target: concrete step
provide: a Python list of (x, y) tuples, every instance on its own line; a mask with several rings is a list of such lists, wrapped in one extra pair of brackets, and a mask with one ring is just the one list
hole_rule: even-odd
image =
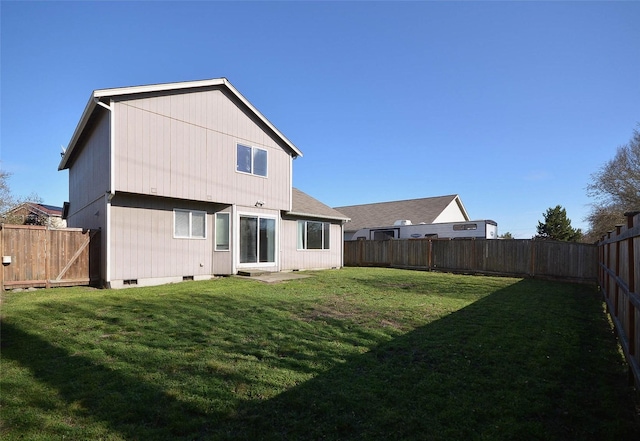
[(264, 275), (272, 273), (269, 271), (262, 270), (256, 269), (246, 269), (244, 270), (239, 270), (236, 274), (240, 276), (251, 277), (255, 277)]

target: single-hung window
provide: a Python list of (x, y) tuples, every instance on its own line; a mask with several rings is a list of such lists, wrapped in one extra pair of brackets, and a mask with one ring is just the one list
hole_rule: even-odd
[(267, 171), (268, 157), (267, 150), (238, 144), (237, 147), (237, 171), (239, 172), (252, 174), (265, 177), (267, 176)]
[(189, 238), (202, 239), (206, 238), (206, 212), (175, 209), (174, 212), (174, 238)]

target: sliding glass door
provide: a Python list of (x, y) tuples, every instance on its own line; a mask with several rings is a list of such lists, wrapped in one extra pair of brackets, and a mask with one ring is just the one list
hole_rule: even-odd
[(276, 219), (257, 216), (240, 215), (240, 264), (255, 263), (275, 263), (276, 235)]

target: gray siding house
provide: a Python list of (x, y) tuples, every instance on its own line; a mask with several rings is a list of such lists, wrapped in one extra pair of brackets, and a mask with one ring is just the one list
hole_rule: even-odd
[(102, 230), (102, 276), (105, 286), (116, 288), (131, 285), (150, 285), (233, 274), (243, 270), (284, 271), (343, 267), (343, 229), (346, 216), (292, 187), (293, 160), (303, 153), (275, 127), (224, 78), (208, 80), (97, 90), (92, 93), (58, 169), (69, 169), (68, 226)]

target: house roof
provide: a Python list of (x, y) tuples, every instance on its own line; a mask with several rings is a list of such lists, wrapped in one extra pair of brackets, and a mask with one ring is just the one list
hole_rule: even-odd
[(363, 228), (390, 226), (399, 220), (410, 220), (413, 224), (426, 223), (433, 223), (437, 218), (452, 202), (456, 202), (465, 219), (469, 221), (469, 217), (458, 195), (449, 195), (444, 196), (366, 204), (349, 206), (335, 207), (335, 209), (351, 218), (344, 231), (356, 231)]
[(296, 188), (292, 188), (292, 210), (286, 213), (289, 215), (338, 220), (348, 221), (349, 217), (326, 205)]
[(37, 212), (44, 215), (57, 217), (62, 215), (63, 208), (61, 207), (30, 202), (25, 202), (14, 207), (6, 212), (9, 213), (16, 211), (22, 208), (24, 208), (32, 212)]
[(214, 79), (138, 86), (94, 90), (91, 95), (67, 148), (64, 153), (59, 165), (58, 170), (69, 168), (71, 159), (83, 132), (87, 126), (98, 106), (109, 108), (107, 98), (121, 97), (131, 95), (180, 91), (192, 91), (214, 87), (221, 87), (227, 90), (264, 124), (290, 149), (294, 156), (302, 156), (302, 152), (272, 124), (268, 121), (266, 117), (260, 112), (225, 78)]

